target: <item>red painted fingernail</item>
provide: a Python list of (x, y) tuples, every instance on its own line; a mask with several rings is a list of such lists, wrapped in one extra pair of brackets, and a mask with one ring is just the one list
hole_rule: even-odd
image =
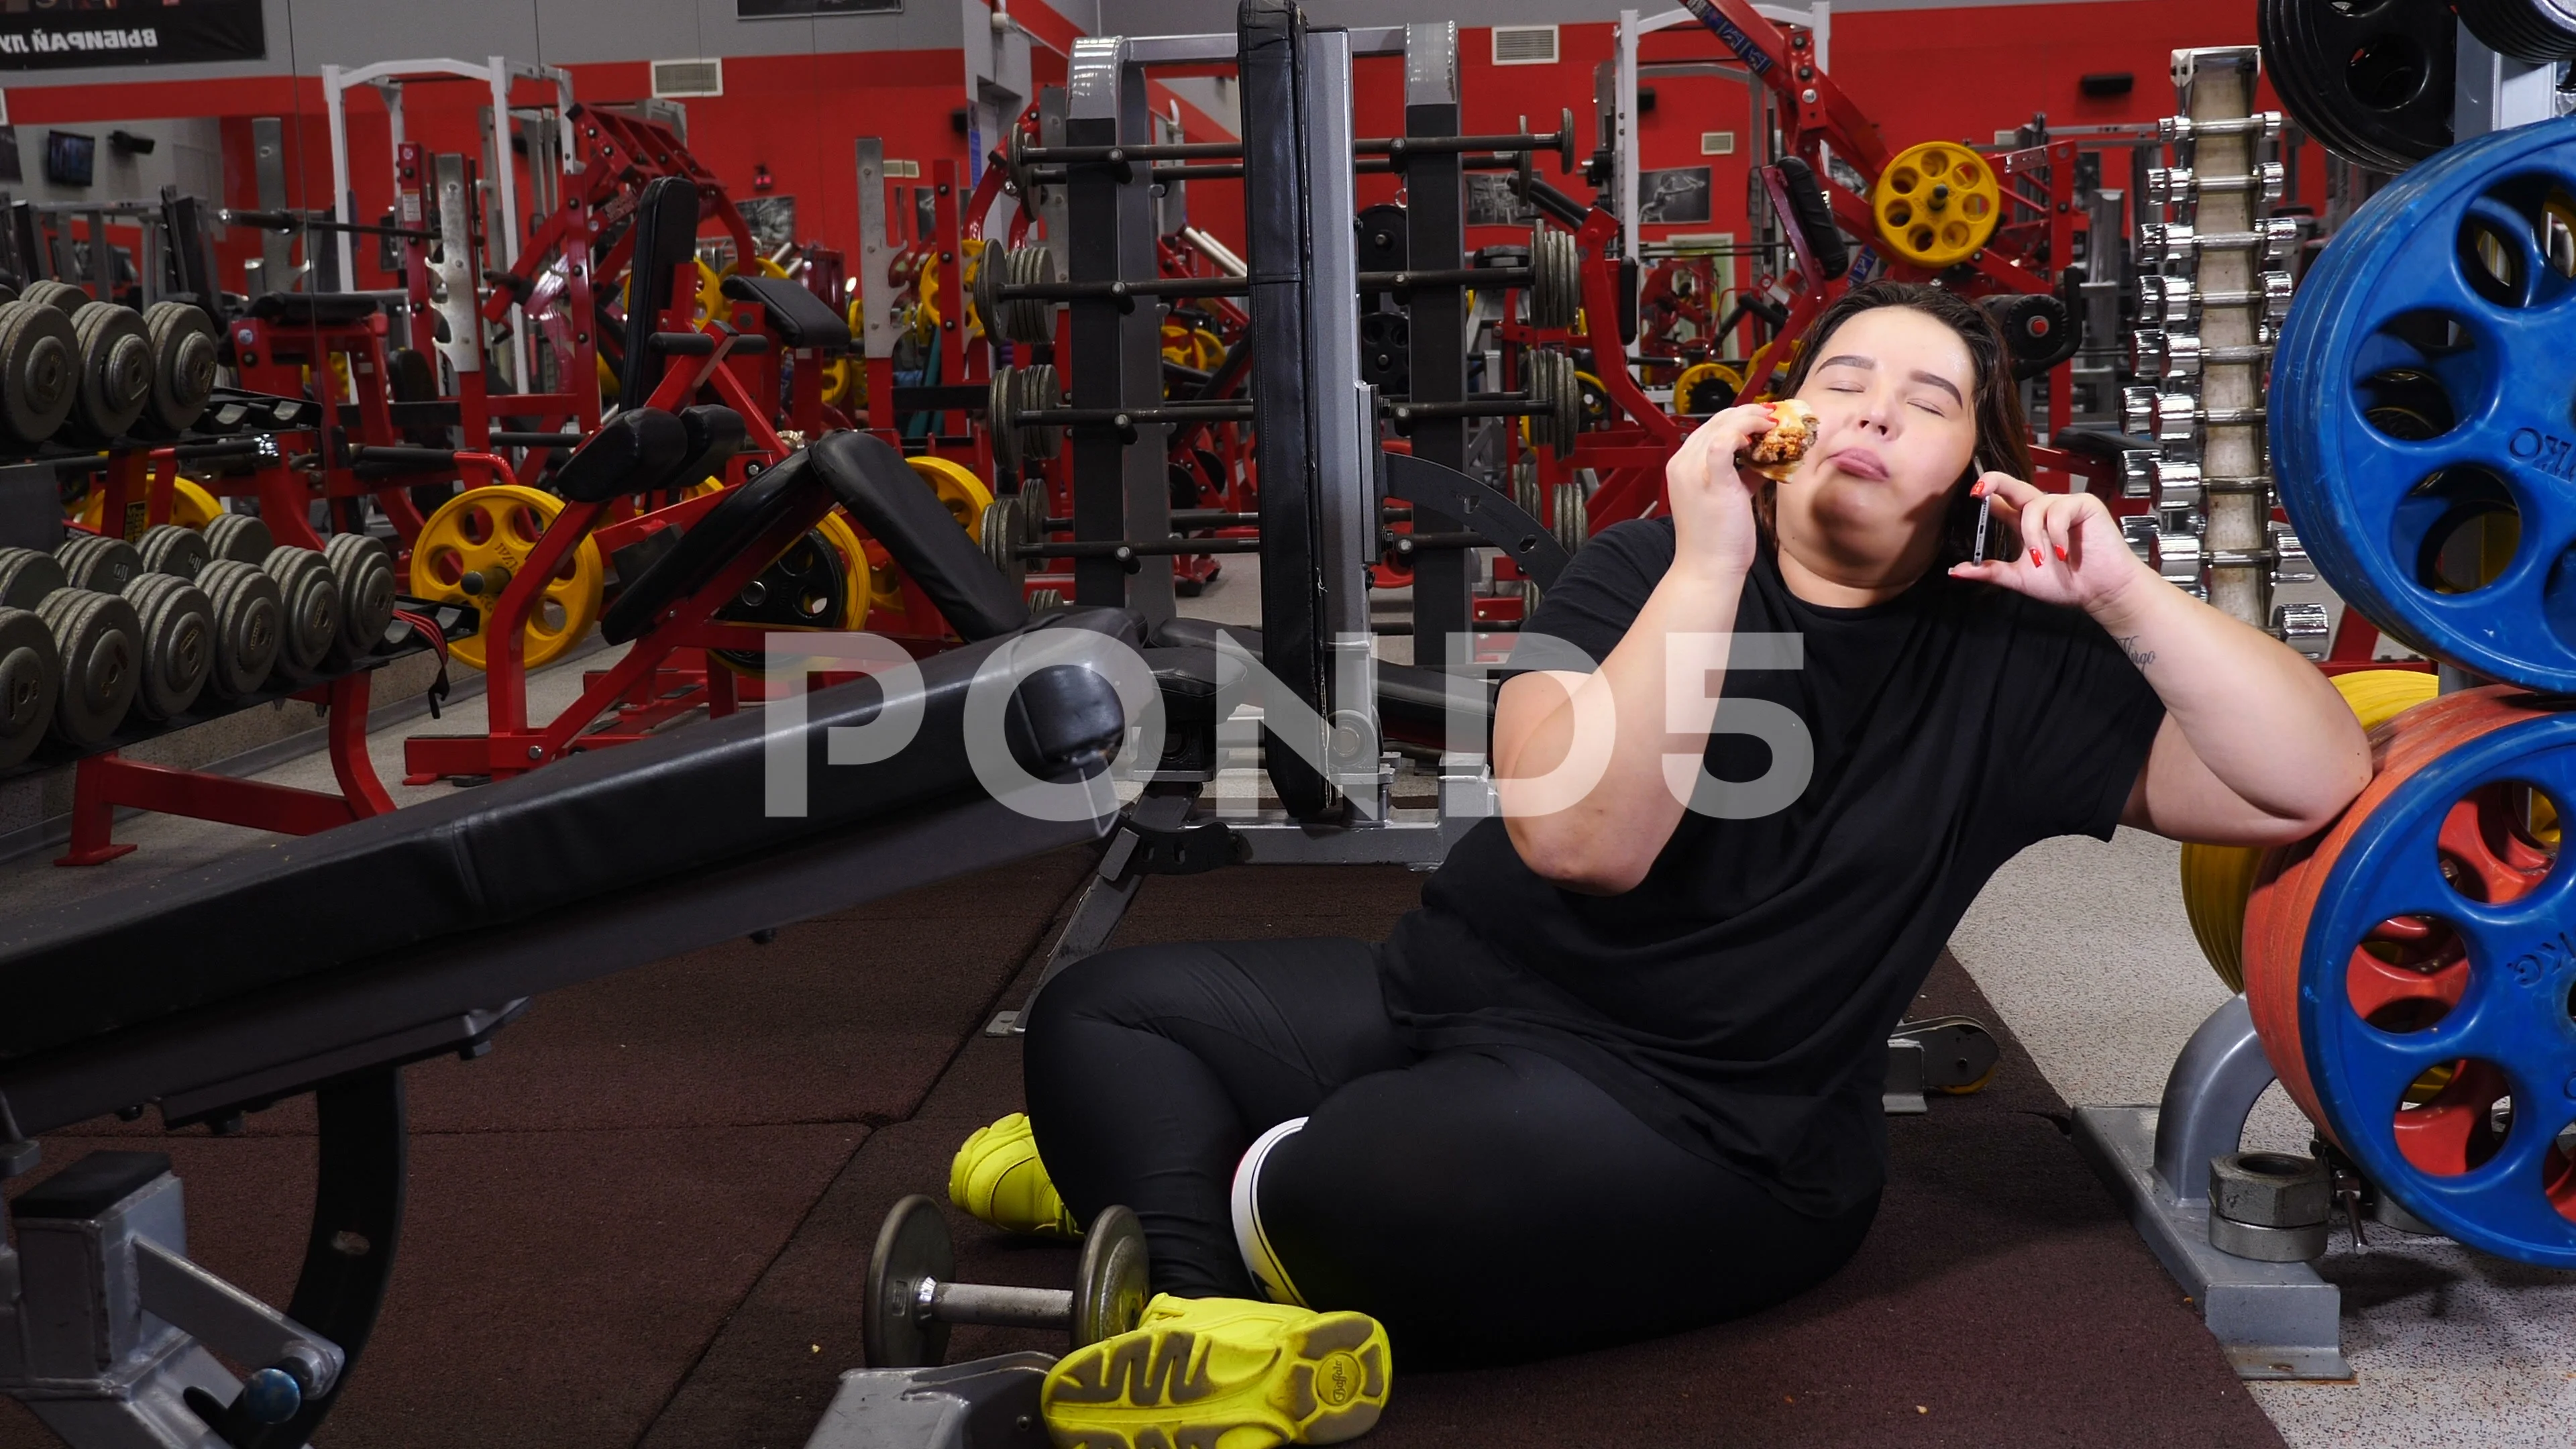
[(2068, 556), (2066, 550), (2061, 546), (2057, 546), (2053, 549), (2057, 558), (2062, 561), (2066, 560)]
[(2031, 548), (2031, 559), (2033, 566), (2040, 566), (2043, 562), (2043, 556), (2039, 549), (2035, 548)]

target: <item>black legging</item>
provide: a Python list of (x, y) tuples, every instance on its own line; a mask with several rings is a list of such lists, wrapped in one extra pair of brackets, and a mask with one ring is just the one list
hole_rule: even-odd
[(1311, 1307), (1361, 1309), (1383, 1322), (1402, 1361), (1422, 1366), (1512, 1362), (1668, 1333), (1749, 1313), (1797, 1294), (1833, 1273), (1856, 1250), (1876, 1210), (1876, 1197), (1837, 1220), (1810, 1219), (1778, 1204), (1756, 1181), (1693, 1155), (1653, 1131), (1586, 1078), (1539, 1052), (1509, 1046), (1416, 1052), (1385, 1013), (1372, 946), (1346, 937), (1122, 947), (1075, 964), (1041, 992), (1025, 1037), (1027, 1104), (1047, 1171), (1081, 1221), (1118, 1202), (1138, 1212), (1150, 1245), (1154, 1289), (1187, 1297), (1262, 1297), (1237, 1248), (1228, 1199), (1238, 1160), (1267, 1128), (1300, 1116), (1310, 1120), (1266, 1157), (1259, 1178), (1259, 1222), (1295, 1289)]

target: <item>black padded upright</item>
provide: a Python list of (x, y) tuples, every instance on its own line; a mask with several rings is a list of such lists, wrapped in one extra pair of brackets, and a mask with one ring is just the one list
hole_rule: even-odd
[(555, 490), (572, 502), (600, 502), (617, 496), (669, 486), (670, 477), (687, 458), (688, 432), (681, 419), (660, 409), (638, 408), (621, 412), (608, 420), (574, 452), (555, 476)]
[(743, 418), (731, 408), (719, 405), (700, 405), (684, 408), (678, 415), (687, 433), (688, 459), (673, 475), (672, 486), (685, 488), (712, 476), (746, 444), (747, 430)]
[(634, 218), (635, 243), (630, 268), (631, 286), (625, 321), (624, 369), (620, 380), (620, 399), (630, 407), (647, 401), (661, 380), (665, 360), (650, 344), (662, 311), (672, 304), (673, 269), (694, 257), (701, 202), (696, 185), (682, 177), (659, 177), (646, 185)]
[(802, 284), (791, 279), (737, 274), (725, 278), (720, 289), (727, 298), (755, 303), (763, 308), (766, 321), (788, 348), (813, 348), (828, 352), (846, 352), (853, 344), (847, 321)]
[[(1306, 174), (1305, 17), (1293, 0), (1241, 0), (1238, 12), (1239, 70), (1243, 115), (1264, 118), (1264, 124), (1245, 127), (1243, 163), (1251, 334), (1261, 340), (1251, 365), (1255, 444), (1262, 490), (1260, 549), (1266, 668), (1316, 711), (1328, 701), (1330, 654), (1321, 637), (1315, 592), (1324, 561), (1317, 515), (1318, 414), (1326, 401), (1312, 396), (1308, 371), (1312, 223)], [(1321, 773), (1284, 745), (1267, 751), (1267, 769), (1285, 810), (1302, 820), (1321, 814), (1331, 793)], [(1329, 224), (1348, 227), (1349, 218), (1335, 218)]]
[(974, 641), (1022, 627), (1029, 619), (1022, 593), (987, 560), (932, 490), (893, 447), (866, 432), (842, 431), (818, 439), (808, 450), (814, 471), (834, 491), (844, 509), (872, 537), (879, 540), (964, 640)]
[(1789, 221), (1798, 227), (1825, 280), (1839, 279), (1850, 269), (1850, 244), (1835, 220), (1814, 169), (1800, 157), (1788, 156), (1776, 162), (1794, 214)]

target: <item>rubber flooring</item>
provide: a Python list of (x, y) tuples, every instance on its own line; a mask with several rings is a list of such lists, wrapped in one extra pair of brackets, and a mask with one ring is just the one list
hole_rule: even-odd
[[(796, 1449), (859, 1351), (859, 1291), (878, 1222), (904, 1193), (943, 1195), (947, 1157), (967, 1130), (1019, 1105), (1018, 1044), (979, 1035), (988, 1013), (1024, 992), (1031, 961), (1086, 867), (1082, 852), (1063, 852), (783, 930), (769, 946), (735, 943), (547, 997), (481, 1061), (424, 1063), (408, 1072), (415, 1127), (410, 1215), (381, 1329), (319, 1441), (324, 1446), (745, 1446)], [(1977, 1014), (2005, 1038), (2004, 1066), (1988, 1091), (1891, 1124), (1892, 1180), (1870, 1242), (1844, 1272), (1810, 1295), (1756, 1317), (1695, 1333), (1506, 1371), (1406, 1375), (1371, 1445), (2276, 1445), (2282, 1442), (2064, 1136), (2065, 1108), (1964, 971), (1945, 958), (1919, 1010)], [(291, 1103), (220, 1139), (107, 1121), (47, 1141), (49, 1167), (101, 1146), (171, 1151), (190, 1195), (192, 1247), (205, 1263), (275, 1302), (286, 1295), (310, 1186), (310, 1115)], [(1210, 935), (1381, 935), (1417, 899), (1420, 877), (1392, 867), (1242, 869), (1148, 884), (1118, 942)], [(961, 1269), (980, 1282), (1069, 1283), (1072, 1250), (1011, 1242), (959, 1217)], [(961, 1328), (951, 1358), (1048, 1343), (1042, 1335)], [(0, 1449), (54, 1442), (21, 1407), (0, 1400)]]

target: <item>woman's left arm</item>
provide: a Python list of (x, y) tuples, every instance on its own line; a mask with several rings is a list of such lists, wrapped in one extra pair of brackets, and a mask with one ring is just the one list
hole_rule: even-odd
[(2163, 701), (2168, 711), (2122, 814), (2122, 823), (2179, 839), (2221, 844), (2275, 844), (2295, 841), (2322, 829), (2368, 784), (2372, 769), (2368, 742), (2354, 714), (2322, 672), (2280, 641), (2173, 588), (2131, 552), (2101, 499), (2085, 494), (2049, 494), (2007, 475), (1989, 472), (1977, 486), (1992, 490), (1997, 511), (2017, 524), (2026, 549), (2022, 558), (1954, 567), (1956, 576), (1984, 579), (2048, 602), (2083, 608), (2116, 641)]

